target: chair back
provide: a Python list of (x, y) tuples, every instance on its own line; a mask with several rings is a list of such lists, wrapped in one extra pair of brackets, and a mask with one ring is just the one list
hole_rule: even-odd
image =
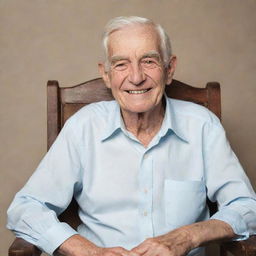
[[(50, 148), (67, 119), (82, 107), (86, 105), (94, 102), (110, 100), (114, 99), (112, 95), (111, 90), (106, 87), (102, 79), (98, 78), (87, 82), (70, 87), (59, 87), (59, 82), (54, 80), (48, 81), (47, 88), (47, 147)], [(166, 87), (166, 93), (168, 97), (193, 102), (204, 106), (213, 112), (221, 119), (220, 85), (216, 82), (211, 82), (207, 83), (205, 88), (197, 88), (181, 82), (177, 80), (173, 80), (171, 84)], [(77, 205), (74, 200), (65, 212), (60, 216), (60, 220), (68, 222), (72, 226), (76, 228), (80, 221), (77, 214)], [(208, 203), (211, 212), (216, 211), (216, 206)]]

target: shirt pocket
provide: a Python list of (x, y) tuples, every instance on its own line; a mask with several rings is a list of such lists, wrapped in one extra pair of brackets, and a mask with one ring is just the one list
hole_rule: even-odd
[(181, 226), (190, 224), (200, 220), (200, 216), (202, 216), (206, 207), (206, 188), (204, 182), (200, 181), (188, 180), (184, 181), (180, 181), (169, 179), (165, 180), (164, 189), (165, 211), (166, 224), (171, 227), (176, 228)]

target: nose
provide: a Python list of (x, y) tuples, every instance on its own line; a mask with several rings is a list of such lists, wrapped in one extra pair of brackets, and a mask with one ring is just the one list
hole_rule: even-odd
[(141, 84), (141, 83), (145, 81), (145, 75), (143, 70), (140, 66), (136, 64), (137, 65), (132, 65), (129, 71), (129, 75), (128, 78), (131, 83), (137, 86)]

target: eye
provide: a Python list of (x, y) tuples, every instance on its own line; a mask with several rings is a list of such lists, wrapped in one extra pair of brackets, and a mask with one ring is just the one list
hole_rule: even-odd
[(142, 65), (146, 68), (154, 68), (158, 65), (157, 64), (156, 60), (149, 58), (151, 59), (147, 58), (142, 60)]
[(125, 70), (128, 66), (127, 62), (117, 62), (113, 64), (113, 68), (116, 70), (120, 71)]

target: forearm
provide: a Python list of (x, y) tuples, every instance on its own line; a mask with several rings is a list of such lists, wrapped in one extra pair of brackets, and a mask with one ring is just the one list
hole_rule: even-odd
[(169, 256), (167, 255), (181, 256), (186, 255), (190, 251), (195, 248), (199, 247), (206, 244), (210, 242), (233, 238), (235, 235), (230, 225), (222, 221), (216, 220), (208, 220), (181, 227), (170, 232), (164, 235), (148, 239), (136, 247), (131, 251), (141, 256), (144, 255), (156, 255)]
[(173, 235), (176, 233), (177, 236), (181, 236), (182, 241), (181, 242), (187, 245), (191, 249), (199, 247), (211, 242), (213, 242), (230, 239), (235, 237), (236, 235), (230, 225), (222, 221), (218, 220), (208, 220), (206, 221), (198, 222), (190, 225), (184, 226), (165, 235), (159, 237), (160, 241), (164, 243), (168, 247), (172, 245), (173, 241)]
[(72, 236), (63, 243), (60, 246), (57, 251), (59, 253), (66, 256), (72, 256), (81, 255), (87, 256), (96, 255), (100, 248), (85, 238), (79, 235), (76, 235)]
[(190, 231), (193, 243), (194, 248), (205, 245), (206, 244), (212, 242), (216, 242), (224, 240), (227, 240), (235, 237), (236, 235), (230, 225), (225, 222), (218, 220), (216, 220), (212, 219), (214, 220), (209, 220), (192, 224), (192, 225), (187, 226), (188, 229), (192, 229)]
[[(96, 245), (85, 238), (79, 235), (74, 235), (61, 244), (57, 251), (59, 253), (62, 255), (67, 256), (131, 256), (129, 251), (121, 247), (104, 248), (96, 246)], [(139, 256), (134, 254), (133, 254), (133, 256)]]

